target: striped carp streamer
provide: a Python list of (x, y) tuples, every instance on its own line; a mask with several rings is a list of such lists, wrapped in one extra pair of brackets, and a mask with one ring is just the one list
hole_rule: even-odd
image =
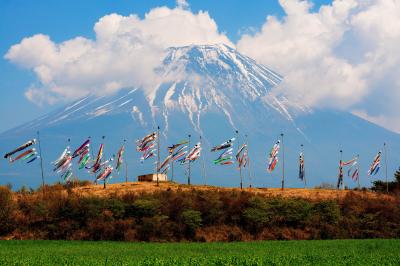
[(345, 166), (349, 166), (349, 168), (347, 172), (347, 175), (353, 179), (355, 181), (357, 180), (359, 176), (359, 172), (358, 161), (359, 156), (357, 155), (352, 159), (346, 162), (342, 162), (342, 167)]
[(248, 160), (248, 148), (246, 144), (243, 144), (239, 149), (236, 154), (235, 157), (238, 164), (238, 169), (241, 169), (242, 167), (246, 167)]
[(142, 155), (140, 159), (141, 163), (148, 159), (156, 156), (156, 149), (154, 149), (155, 145), (155, 142), (158, 136), (157, 137), (157, 132), (150, 133), (152, 134), (147, 135), (141, 139), (136, 141), (136, 147), (137, 151), (142, 153)]
[(92, 173), (96, 173), (100, 170), (101, 162), (103, 154), (104, 145), (102, 143), (99, 148), (99, 150), (96, 159), (93, 164), (92, 166), (88, 167), (85, 168), (91, 170), (88, 172)]
[(140, 160), (142, 164), (145, 160), (146, 160), (153, 157), (156, 157), (156, 153), (157, 149), (150, 149), (152, 150), (148, 149), (150, 150), (145, 151), (141, 157)]
[(65, 183), (70, 183), (72, 175), (73, 175), (72, 168), (72, 157), (71, 152), (69, 146), (66, 147), (66, 148), (59, 157), (58, 159), (53, 162), (52, 163), (54, 167), (53, 170), (55, 172), (61, 176), (61, 179), (63, 179)]
[(111, 174), (112, 174), (113, 169), (114, 168), (109, 165), (106, 167), (101, 171), (100, 172), (96, 177), (95, 182), (102, 180), (106, 181), (112, 178)]
[(186, 155), (188, 151), (187, 150), (188, 146), (183, 146), (178, 149), (173, 151), (175, 152), (172, 153), (171, 161), (174, 162), (181, 159), (182, 157)]
[(170, 155), (171, 154), (174, 153), (177, 148), (182, 146), (183, 145), (187, 144), (189, 142), (186, 140), (182, 140), (181, 142), (174, 144), (168, 147), (168, 151)]
[(169, 164), (172, 158), (172, 154), (171, 154), (167, 156), (161, 164), (157, 167), (157, 171), (160, 172), (167, 172), (169, 167)]
[(235, 163), (232, 161), (233, 157), (232, 155), (233, 151), (233, 147), (235, 139), (236, 138), (231, 138), (223, 143), (212, 148), (211, 151), (211, 152), (222, 151), (222, 153), (214, 160), (213, 161), (214, 164), (223, 165), (229, 165)]
[(185, 150), (188, 146), (182, 146), (188, 143), (188, 141), (187, 140), (183, 140), (180, 142), (172, 145), (168, 147), (168, 152), (169, 154), (159, 166), (158, 168), (157, 166), (157, 171), (162, 172), (160, 173), (166, 174), (170, 168), (170, 164), (176, 161), (184, 156), (188, 152)]
[(268, 167), (267, 169), (270, 174), (275, 168), (277, 164), (278, 160), (278, 155), (280, 147), (280, 140), (277, 140), (277, 141), (272, 148), (269, 155), (268, 163)]
[(303, 152), (300, 152), (299, 159), (299, 179), (304, 180), (305, 174), (304, 156)]
[(235, 140), (235, 138), (232, 138), (227, 141), (223, 143), (212, 148), (211, 151), (212, 152), (223, 150), (233, 147), (233, 144)]
[[(39, 158), (40, 158), (40, 155), (39, 157), (35, 148), (31, 148), (27, 150), (24, 150), (33, 145), (36, 144), (36, 139), (31, 139), (33, 140), (28, 141), (12, 151), (4, 155), (4, 158), (8, 159), (10, 163), (13, 163), (19, 160), (21, 160), (27, 163), (30, 163), (34, 161)], [(13, 155), (16, 155), (16, 158), (12, 158)], [(17, 155), (15, 154), (20, 153)]]
[[(178, 161), (182, 164), (183, 164), (196, 161), (201, 155), (201, 151), (202, 149), (201, 144), (199, 141), (185, 157), (179, 160)], [(183, 156), (182, 154), (181, 158)], [(176, 157), (178, 157), (177, 155)]]
[(187, 146), (183, 146), (183, 145), (188, 143), (187, 139), (180, 142), (172, 145), (168, 148), (168, 150), (169, 154), (160, 165), (157, 169), (160, 173), (166, 174), (170, 168), (170, 164), (180, 159), (187, 154)]
[(78, 161), (79, 169), (81, 169), (85, 168), (90, 161), (90, 139), (88, 139), (79, 147), (72, 153), (72, 158), (74, 158), (79, 157)]
[(6, 159), (7, 159), (16, 153), (17, 153), (24, 150), (25, 149), (35, 144), (36, 144), (36, 139), (31, 139), (33, 140), (30, 140), (18, 147), (12, 151), (5, 154), (4, 157)]
[(351, 169), (357, 165), (358, 155), (348, 161), (344, 161), (340, 160), (339, 163), (339, 170), (337, 188), (339, 189), (342, 184), (343, 186), (343, 167), (347, 166), (351, 166), (350, 167), (348, 171), (348, 174), (350, 177), (350, 173), (355, 174), (354, 178), (352, 179), (357, 180), (357, 179), (353, 179), (356, 177), (357, 174), (357, 178), (359, 178), (358, 177), (357, 173), (352, 173), (353, 169)]
[(375, 176), (379, 171), (381, 164), (381, 156), (382, 152), (380, 150), (377, 155), (375, 157), (367, 173), (368, 173), (369, 176)]
[(84, 153), (89, 150), (90, 143), (90, 139), (87, 140), (78, 148), (73, 152), (72, 157), (73, 158), (75, 158), (82, 155)]
[(347, 172), (347, 175), (353, 179), (355, 181), (357, 181), (359, 177), (359, 168), (358, 163), (356, 160), (349, 168)]
[(344, 161), (341, 161), (341, 165), (343, 166), (354, 165), (352, 164), (357, 163), (358, 157), (359, 156), (355, 156), (355, 157), (348, 161), (342, 162)]
[(86, 152), (83, 152), (80, 156), (78, 161), (79, 167), (79, 169), (82, 169), (86, 167), (90, 160), (90, 157), (89, 148), (84, 151)]
[(121, 167), (123, 163), (123, 156), (125, 148), (124, 145), (123, 145), (119, 150), (117, 154), (116, 167), (116, 169), (118, 173), (119, 174)]

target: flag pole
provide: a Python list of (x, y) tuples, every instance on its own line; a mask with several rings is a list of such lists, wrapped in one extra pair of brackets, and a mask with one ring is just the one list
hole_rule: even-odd
[(249, 188), (252, 188), (252, 183), (251, 168), (251, 160), (249, 155), (248, 160), (248, 172), (249, 184)]
[(45, 188), (44, 173), (43, 163), (43, 159), (41, 147), (40, 134), (40, 133), (41, 132), (37, 131), (38, 144), (39, 148), (40, 158), (41, 176), (42, 180), (43, 194), (46, 192), (44, 192)]
[(385, 158), (385, 174), (386, 188), (387, 194), (389, 191), (388, 182), (387, 167), (387, 151), (386, 142), (384, 142), (384, 146)]
[(304, 147), (303, 149), (304, 145), (302, 143), (301, 145), (301, 150), (303, 162), (303, 174), (304, 188), (307, 188), (306, 176), (305, 171), (305, 160), (304, 151)]
[[(94, 145), (90, 145), (92, 146), (92, 149), (90, 149), (91, 153), (91, 158), (92, 156), (91, 160), (95, 159), (94, 158), (94, 154), (93, 151)], [(91, 136), (88, 136), (88, 139), (91, 140)]]
[[(125, 156), (125, 181), (127, 184), (128, 180), (128, 165), (127, 156)], [(124, 148), (125, 150), (126, 140), (126, 139), (124, 139)]]
[[(94, 148), (94, 144), (92, 143), (91, 142), (91, 147), (92, 147), (90, 150), (90, 154), (91, 158), (90, 156), (90, 161), (93, 161), (95, 157), (94, 156), (94, 151), (93, 153)], [(88, 139), (91, 141), (91, 136), (88, 136)], [(96, 179), (95, 180), (95, 184), (97, 185), (98, 183)], [(94, 175), (95, 177), (95, 174)]]
[(342, 178), (342, 190), (345, 190), (345, 185), (344, 178), (345, 180), (343, 170), (343, 166), (341, 166), (342, 170), (341, 172)]
[[(191, 175), (191, 164), (190, 166), (191, 161), (189, 157), (188, 166), (188, 185), (192, 184), (190, 183)], [(189, 142), (188, 141), (189, 147), (189, 153), (190, 151), (191, 137), (190, 133), (188, 136)]]
[[(204, 185), (208, 184), (207, 183), (206, 174), (204, 160), (203, 156), (201, 156), (201, 157), (202, 173), (204, 181)], [(202, 137), (200, 134), (200, 147), (203, 147)]]
[[(74, 182), (70, 182), (72, 183), (69, 185), (73, 186), (73, 183), (77, 184), (77, 178), (75, 175), (74, 180)], [(68, 148), (70, 145), (70, 138), (67, 139), (68, 144)]]
[(173, 183), (174, 177), (174, 162), (172, 159), (171, 166), (171, 180)]
[(285, 172), (285, 159), (284, 142), (284, 134), (282, 133), (279, 135), (281, 136), (282, 146), (282, 188), (281, 188), (283, 192), (284, 188)]
[(249, 185), (250, 189), (252, 187), (251, 182), (250, 164), (249, 146), (248, 137), (247, 133), (246, 135), (245, 133), (245, 140), (247, 147), (247, 163), (248, 167), (247, 168), (249, 183), (250, 183)]
[(337, 188), (339, 191), (340, 187), (340, 183), (341, 181), (343, 185), (342, 165), (342, 155), (343, 151), (341, 149), (340, 151), (340, 155), (339, 168), (339, 172), (338, 181)]
[(359, 181), (360, 177), (360, 171), (358, 163), (359, 158), (359, 154), (357, 154), (357, 162), (356, 160), (357, 164), (356, 167), (356, 171), (358, 171), (357, 179), (357, 183), (358, 189), (359, 190), (361, 189), (360, 184), (360, 179)]
[[(358, 165), (357, 164), (358, 177), (357, 175), (358, 189), (360, 190), (361, 189), (360, 182), (360, 169)], [(359, 155), (356, 156), (359, 157)]]
[(157, 181), (157, 186), (159, 186), (159, 172), (160, 156), (160, 133), (159, 135), (160, 128), (161, 127), (157, 126), (157, 164), (156, 169)]
[[(103, 189), (106, 189), (106, 178), (104, 178)], [(103, 143), (104, 146), (104, 141), (105, 137), (104, 134), (102, 137)], [(101, 163), (101, 162), (100, 161), (100, 163)]]
[[(239, 165), (240, 182), (240, 188), (242, 191), (243, 187), (242, 172), (241, 166)], [(240, 131), (236, 130), (236, 133), (238, 145), (238, 150), (240, 147), (239, 136), (239, 132)]]

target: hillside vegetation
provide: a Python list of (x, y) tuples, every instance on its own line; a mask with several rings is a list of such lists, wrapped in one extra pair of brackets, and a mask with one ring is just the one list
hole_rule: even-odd
[(22, 191), (13, 193), (8, 187), (0, 187), (0, 236), (5, 239), (98, 240), (137, 241), (243, 241), (281, 239), (332, 239), (355, 238), (400, 238), (400, 198), (371, 192), (322, 190), (286, 189), (282, 192), (278, 189), (248, 189), (244, 190), (201, 186), (189, 186), (163, 183), (157, 188), (154, 183), (125, 183), (127, 184), (109, 185), (104, 190), (101, 185), (90, 185), (67, 188), (61, 185), (47, 186), (36, 192)]

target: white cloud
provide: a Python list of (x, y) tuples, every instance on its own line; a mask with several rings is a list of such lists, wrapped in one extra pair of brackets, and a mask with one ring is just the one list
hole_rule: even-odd
[(187, 1), (185, 0), (176, 0), (177, 7), (183, 9), (185, 9), (189, 8), (189, 5)]
[(353, 110), (352, 113), (353, 114), (361, 118), (369, 121), (373, 123), (378, 124), (384, 127), (389, 128), (396, 132), (400, 132), (400, 118), (397, 116), (382, 115), (378, 115), (376, 116), (370, 115), (364, 110)]
[(60, 100), (68, 100), (78, 98), (90, 93), (100, 94), (111, 93), (125, 87), (135, 87), (140, 86), (151, 90), (159, 78), (154, 72), (154, 68), (159, 65), (166, 48), (173, 46), (181, 46), (193, 44), (206, 44), (223, 43), (233, 45), (226, 36), (218, 31), (217, 25), (207, 12), (202, 11), (195, 13), (184, 9), (188, 7), (186, 1), (178, 1), (178, 7), (173, 9), (165, 7), (154, 8), (142, 19), (135, 15), (123, 16), (116, 14), (107, 15), (99, 19), (94, 28), (96, 35), (95, 40), (79, 37), (59, 43), (53, 42), (48, 35), (38, 34), (24, 39), (19, 43), (11, 47), (5, 56), (5, 58), (16, 64), (33, 71), (37, 76), (39, 83), (27, 89), (25, 94), (28, 99), (39, 104), (48, 103), (53, 103)]
[(400, 0), (336, 0), (330, 5), (323, 6), (316, 12), (311, 11), (312, 3), (308, 1), (292, 0), (279, 0), (280, 4), (286, 13), (285, 17), (281, 19), (269, 15), (260, 32), (250, 35), (244, 35), (237, 44), (238, 50), (269, 66), (285, 76), (285, 80), (281, 87), (276, 88), (276, 92), (285, 94), (289, 99), (298, 101), (310, 106), (326, 106), (348, 110), (365, 110), (364, 118), (400, 132), (397, 128), (384, 121), (384, 117), (400, 117), (394, 108), (400, 100), (400, 45)]

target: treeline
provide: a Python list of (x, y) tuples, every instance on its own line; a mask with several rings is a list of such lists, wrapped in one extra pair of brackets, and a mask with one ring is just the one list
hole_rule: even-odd
[(351, 192), (342, 200), (321, 200), (315, 201), (297, 198), (265, 197), (246, 192), (232, 191), (203, 190), (177, 191), (168, 190), (151, 193), (130, 193), (120, 196), (112, 195), (108, 197), (80, 196), (75, 194), (59, 185), (48, 187), (44, 193), (30, 191), (15, 193), (6, 187), (0, 187), (0, 236), (4, 239), (55, 239), (78, 240), (153, 241), (238, 241), (284, 239), (326, 239), (349, 238), (400, 238), (400, 199), (395, 197), (389, 200), (384, 197), (371, 198)]
[(388, 192), (393, 193), (400, 194), (400, 167), (394, 174), (394, 180), (392, 181), (384, 182), (386, 181), (379, 180), (373, 181), (373, 186), (372, 184), (371, 190), (378, 192)]

